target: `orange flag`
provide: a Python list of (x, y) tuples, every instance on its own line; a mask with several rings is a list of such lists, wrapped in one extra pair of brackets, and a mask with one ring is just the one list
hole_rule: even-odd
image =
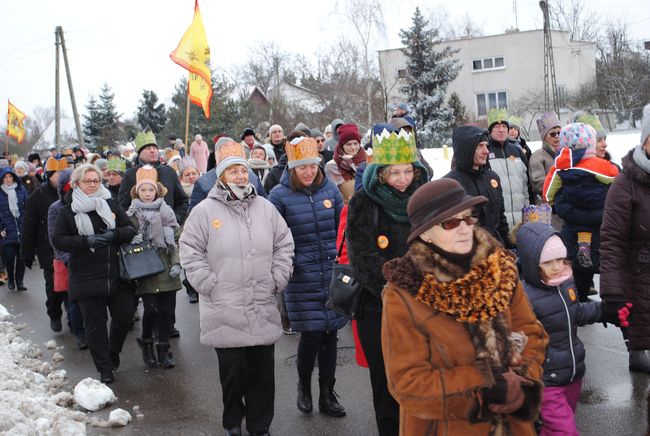
[(20, 144), (23, 140), (26, 132), (23, 123), (27, 116), (21, 111), (8, 101), (8, 113), (7, 132), (7, 136), (12, 137)]
[(170, 58), (176, 63), (189, 71), (188, 90), (191, 102), (202, 107), (206, 118), (210, 118), (210, 102), (213, 92), (212, 88), (210, 64), (210, 52), (204, 27), (198, 4), (198, 0), (196, 0), (195, 4), (193, 21), (184, 34), (176, 49), (170, 54)]

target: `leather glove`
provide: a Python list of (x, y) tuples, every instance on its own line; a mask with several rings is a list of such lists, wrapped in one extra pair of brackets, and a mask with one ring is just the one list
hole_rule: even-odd
[(481, 389), (482, 396), (485, 403), (490, 404), (502, 404), (506, 401), (507, 393), (507, 381), (503, 376), (504, 368), (500, 367), (492, 367), (492, 372), (495, 382), (495, 384), (489, 387)]
[(107, 230), (100, 236), (103, 238), (109, 243), (113, 242), (117, 237), (117, 233), (113, 230)]
[(31, 260), (23, 260), (24, 265), (29, 269), (31, 270), (33, 265), (33, 259), (29, 259)]
[(179, 264), (175, 264), (171, 266), (169, 274), (170, 277), (175, 278), (179, 276), (181, 274), (182, 270), (181, 266)]
[(139, 244), (143, 242), (143, 238), (142, 234), (136, 234), (132, 239), (130, 242), (130, 244)]
[[(600, 321), (604, 323), (608, 323), (613, 324), (616, 326), (620, 326), (619, 314), (619, 310), (625, 308), (629, 309), (625, 302), (603, 302), (601, 308), (601, 316)], [(627, 323), (627, 316), (626, 321)]]
[(534, 382), (518, 375), (511, 370), (502, 374), (502, 376), (506, 381), (507, 387), (506, 399), (503, 404), (492, 404), (488, 406), (488, 409), (494, 413), (503, 414), (513, 413), (514, 412), (521, 408), (525, 400), (525, 394), (521, 386), (533, 386)]
[(89, 249), (95, 249), (105, 247), (109, 244), (107, 240), (103, 238), (103, 235), (87, 235), (85, 241)]

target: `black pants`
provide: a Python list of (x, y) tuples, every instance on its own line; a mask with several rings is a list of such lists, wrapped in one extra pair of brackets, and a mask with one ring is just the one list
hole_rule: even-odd
[(43, 268), (43, 273), (45, 281), (46, 303), (45, 303), (48, 316), (52, 320), (60, 321), (62, 316), (63, 311), (62, 306), (66, 303), (67, 297), (67, 292), (54, 292), (54, 269), (45, 267), (47, 268)]
[(377, 314), (378, 315), (358, 320), (357, 323), (359, 338), (369, 366), (370, 377), (373, 396), (373, 404), (375, 411), (375, 416), (380, 436), (398, 435), (399, 431), (399, 406), (388, 390), (387, 385), (387, 381), (381, 343), (381, 315)]
[(318, 358), (319, 372), (319, 379), (328, 380), (333, 380), (335, 376), (337, 352), (337, 330), (332, 331), (316, 331), (302, 332), (298, 347), (297, 366), (299, 377), (303, 380), (311, 380), (316, 358)]
[(274, 345), (233, 348), (216, 348), (219, 365), (219, 375), (222, 388), (224, 409), (223, 416), (223, 426), (227, 429), (240, 426), (243, 418), (246, 417), (246, 426), (249, 433), (269, 431), (274, 413), (274, 398), (275, 390), (274, 367)]
[[(131, 327), (134, 309), (133, 300), (133, 294), (127, 290), (122, 290), (114, 294), (106, 297), (94, 297), (77, 300), (84, 318), (86, 336), (90, 352), (98, 372), (102, 373), (109, 372), (112, 368), (111, 353), (120, 353), (127, 335)], [(110, 312), (111, 318), (110, 334), (107, 328), (107, 307)]]
[(3, 260), (7, 271), (9, 283), (23, 283), (25, 271), (25, 264), (19, 256), (20, 248), (20, 244), (16, 243), (4, 243), (2, 249)]
[(164, 292), (154, 294), (142, 294), (141, 296), (143, 303), (144, 311), (142, 319), (142, 338), (152, 338), (152, 334), (154, 325), (158, 332), (159, 342), (169, 342), (169, 337), (170, 329), (172, 325), (171, 320), (171, 316), (174, 307), (173, 304), (176, 299), (176, 291)]
[(593, 279), (594, 273), (593, 269), (589, 270), (581, 268), (576, 262), (573, 262), (573, 275), (576, 288), (580, 302), (585, 302), (589, 301), (588, 294), (592, 284), (593, 284)]

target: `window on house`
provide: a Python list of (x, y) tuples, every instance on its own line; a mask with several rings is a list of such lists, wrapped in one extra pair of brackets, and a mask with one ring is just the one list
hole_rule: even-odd
[(476, 96), (477, 108), (477, 116), (485, 116), (490, 109), (497, 108), (507, 109), (507, 94), (504, 90), (503, 92), (493, 92), (477, 94)]
[(497, 69), (505, 68), (505, 64), (504, 57), (492, 57), (490, 58), (478, 59), (472, 61), (472, 70), (476, 72), (477, 71), (481, 71)]
[(398, 69), (398, 78), (406, 78), (407, 76), (407, 74), (406, 69)]

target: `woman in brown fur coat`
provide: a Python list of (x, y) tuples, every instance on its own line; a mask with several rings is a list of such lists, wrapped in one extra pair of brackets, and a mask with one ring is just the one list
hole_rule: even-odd
[(405, 256), (385, 263), (383, 271), (388, 282), (383, 293), (382, 343), (389, 389), (400, 405), (400, 435), (535, 435), (533, 423), (538, 414), (543, 386), (541, 380), (547, 335), (535, 316), (519, 281), (514, 258), (488, 232), (475, 226), (478, 221), (471, 209), (487, 200), (484, 196), (469, 197), (455, 179), (441, 179), (424, 185), (413, 194), (407, 208), (411, 229), (408, 241), (411, 247)]

